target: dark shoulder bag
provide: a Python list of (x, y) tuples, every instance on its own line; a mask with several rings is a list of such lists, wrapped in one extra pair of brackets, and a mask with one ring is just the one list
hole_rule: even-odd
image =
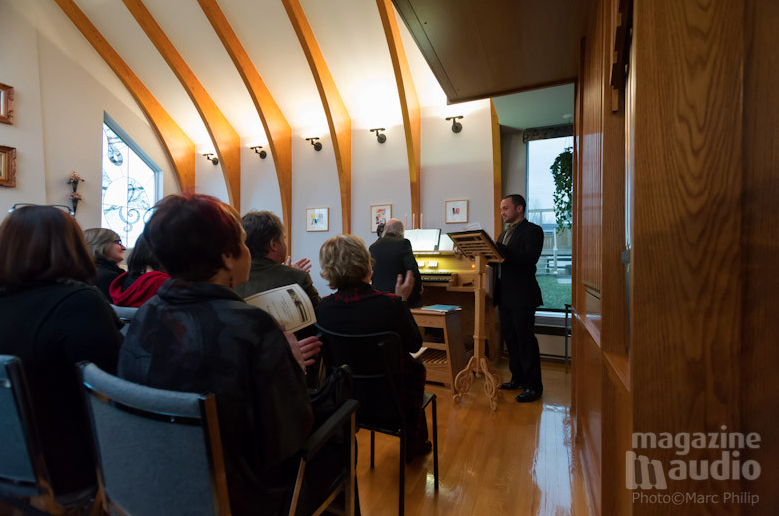
[(309, 391), (315, 420), (315, 428), (317, 428), (342, 406), (344, 402), (352, 397), (353, 387), (352, 372), (349, 366), (345, 364), (334, 369), (325, 380), (320, 387)]

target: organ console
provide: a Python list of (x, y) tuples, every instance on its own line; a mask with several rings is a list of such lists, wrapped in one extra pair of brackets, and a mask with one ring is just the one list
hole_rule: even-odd
[(497, 387), (500, 383), (500, 375), (491, 365), (485, 354), (489, 344), (489, 355), (494, 361), (499, 358), (501, 350), (500, 334), (495, 323), (495, 313), (492, 301), (491, 275), (487, 271), (487, 261), (503, 261), (484, 231), (458, 233), (458, 238), (462, 237), (464, 244), (457, 243), (471, 258), (459, 252), (415, 252), (424, 289), (422, 295), (423, 304), (457, 305), (462, 307), (462, 333), (473, 346), (473, 355), (465, 368), (457, 376), (454, 383), (455, 400), (459, 400), (464, 392), (468, 391), (473, 381), (473, 373), (485, 377), (485, 392), (489, 399), (491, 408), (496, 411)]

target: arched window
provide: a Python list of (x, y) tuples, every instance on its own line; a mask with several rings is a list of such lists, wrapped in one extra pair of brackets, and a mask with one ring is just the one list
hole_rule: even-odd
[(134, 247), (136, 240), (143, 230), (151, 209), (158, 199), (161, 191), (160, 182), (161, 171), (137, 145), (109, 116), (105, 113), (103, 129), (102, 190), (102, 204), (101, 227), (113, 229), (128, 248)]

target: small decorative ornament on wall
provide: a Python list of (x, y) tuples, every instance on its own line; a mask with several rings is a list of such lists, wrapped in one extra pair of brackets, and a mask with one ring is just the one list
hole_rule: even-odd
[(468, 200), (447, 200), (445, 203), (445, 223), (468, 223)]
[(16, 149), (12, 147), (0, 146), (0, 186), (11, 187), (16, 187)]
[(71, 202), (73, 215), (75, 215), (77, 208), (78, 203), (82, 200), (82, 196), (76, 192), (80, 183), (84, 181), (74, 170), (70, 176), (66, 183), (70, 185), (72, 191), (69, 195), (69, 199)]
[(329, 208), (306, 208), (306, 231), (310, 232), (325, 231), (329, 231)]
[(380, 204), (378, 205), (371, 205), (370, 209), (371, 215), (371, 232), (376, 233), (378, 224), (386, 224), (388, 220), (392, 217), (392, 204)]
[(14, 91), (13, 87), (0, 83), (0, 123), (13, 124), (13, 114), (14, 116), (13, 105)]

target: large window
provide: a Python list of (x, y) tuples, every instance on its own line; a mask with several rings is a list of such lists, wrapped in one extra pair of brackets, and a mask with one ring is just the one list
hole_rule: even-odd
[(136, 239), (142, 232), (150, 211), (158, 199), (160, 170), (124, 132), (106, 115), (103, 127), (102, 194), (102, 211), (101, 226), (112, 230), (119, 234), (126, 248), (134, 247)]
[(551, 310), (564, 310), (564, 304), (571, 304), (572, 238), (570, 229), (559, 230), (554, 206), (555, 183), (550, 168), (560, 154), (573, 145), (573, 138), (568, 137), (532, 140), (527, 143), (527, 216), (528, 220), (541, 226), (544, 232), (544, 244), (541, 257), (537, 265), (537, 279), (541, 288), (544, 303), (541, 308)]

